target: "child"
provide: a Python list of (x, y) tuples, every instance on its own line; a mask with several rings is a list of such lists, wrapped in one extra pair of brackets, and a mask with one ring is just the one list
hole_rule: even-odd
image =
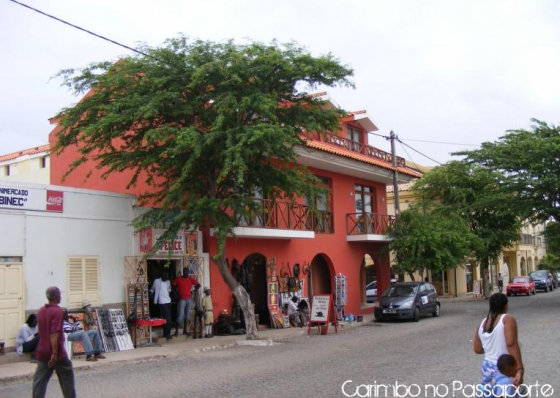
[(211, 289), (208, 287), (204, 287), (204, 296), (202, 300), (202, 306), (204, 313), (205, 337), (205, 338), (209, 338), (213, 337), (212, 332), (212, 327), (214, 319), (213, 316), (213, 309), (211, 297)]
[(496, 397), (518, 398), (520, 396), (518, 393), (518, 389), (513, 385), (512, 380), (516, 375), (517, 371), (515, 358), (511, 355), (507, 354), (503, 354), (498, 358), (497, 365), (499, 373), (495, 380), (494, 393)]

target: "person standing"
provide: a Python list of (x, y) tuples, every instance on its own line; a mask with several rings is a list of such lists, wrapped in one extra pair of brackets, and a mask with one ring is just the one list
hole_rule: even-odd
[(503, 291), (503, 278), (501, 273), (498, 273), (498, 277), (497, 281), (498, 285), (498, 289), (500, 293)]
[(53, 372), (56, 371), (64, 398), (76, 398), (74, 375), (72, 363), (68, 357), (64, 347), (64, 339), (62, 330), (63, 318), (63, 311), (59, 306), (61, 298), (61, 292), (57, 287), (53, 286), (46, 289), (46, 296), (49, 303), (39, 310), (37, 316), (39, 339), (36, 350), (37, 367), (33, 381), (33, 388), (32, 392), (33, 398), (41, 398), (45, 397), (48, 384)]
[(213, 312), (213, 308), (211, 294), (211, 289), (208, 287), (204, 287), (204, 297), (202, 300), (202, 306), (204, 313), (205, 337), (205, 338), (209, 338), (213, 337), (212, 332), (212, 328), (214, 321)]
[(154, 303), (158, 305), (160, 312), (160, 316), (167, 321), (166, 322), (163, 327), (163, 335), (167, 340), (171, 340), (171, 297), (170, 299), (171, 285), (169, 279), (169, 274), (166, 270), (162, 273), (162, 277), (155, 280), (152, 287), (152, 291), (154, 294)]
[(37, 331), (37, 314), (30, 314), (27, 319), (25, 323), (20, 327), (16, 340), (16, 352), (21, 356), (25, 352), (31, 352), (31, 360), (34, 361), (35, 359), (35, 354), (34, 352), (38, 343), (39, 339)]
[(516, 320), (513, 316), (507, 315), (508, 307), (508, 298), (502, 293), (495, 293), (490, 297), (488, 314), (476, 329), (473, 340), (473, 351), (477, 354), (484, 354), (484, 359), (481, 366), (481, 384), (479, 387), (482, 391), (484, 397), (491, 397), (490, 392), (494, 386), (499, 373), (497, 362), (501, 355), (505, 354), (509, 354), (513, 356), (517, 365), (516, 374), (512, 381), (514, 385), (519, 386), (523, 381), (524, 369), (518, 339), (518, 333)]
[(178, 337), (178, 331), (182, 322), (184, 321), (183, 334), (188, 337), (187, 326), (190, 315), (190, 311), (192, 292), (193, 285), (195, 289), (200, 288), (200, 284), (196, 279), (189, 275), (189, 268), (185, 267), (182, 271), (182, 276), (179, 276), (173, 280), (172, 285), (173, 286), (178, 288), (179, 301), (177, 308), (177, 327), (175, 331), (175, 336)]

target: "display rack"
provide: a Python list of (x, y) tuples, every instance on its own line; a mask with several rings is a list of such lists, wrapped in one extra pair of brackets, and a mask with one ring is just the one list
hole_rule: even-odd
[(344, 317), (344, 307), (347, 303), (347, 287), (346, 276), (341, 274), (337, 274), (339, 275), (335, 275), (335, 291), (334, 304), (335, 306), (337, 319), (340, 320)]

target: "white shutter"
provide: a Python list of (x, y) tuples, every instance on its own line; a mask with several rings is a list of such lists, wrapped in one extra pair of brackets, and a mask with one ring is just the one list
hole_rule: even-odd
[(84, 298), (95, 304), (95, 303), (99, 303), (99, 275), (98, 258), (85, 258), (84, 261), (85, 283), (85, 287)]
[(95, 304), (99, 303), (99, 270), (97, 257), (68, 257), (68, 307), (80, 307), (83, 300), (88, 300)]

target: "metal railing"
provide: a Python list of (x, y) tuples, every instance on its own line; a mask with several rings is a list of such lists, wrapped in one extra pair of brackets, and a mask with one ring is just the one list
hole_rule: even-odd
[[(303, 136), (307, 139), (315, 141), (325, 142), (353, 152), (359, 153), (363, 155), (384, 161), (388, 163), (392, 163), (392, 155), (389, 153), (368, 145), (353, 141), (347, 138), (336, 135), (328, 132), (321, 134), (315, 132), (313, 133), (304, 133)], [(405, 167), (405, 159), (397, 156), (397, 167)]]
[(308, 206), (288, 202), (265, 199), (253, 199), (257, 207), (249, 211), (249, 217), (240, 217), (239, 222), (239, 226), (244, 227), (260, 228), (281, 229), (310, 231), (314, 231), (318, 233), (333, 233), (332, 221), (333, 219), (331, 212), (319, 211), (317, 217), (316, 221), (311, 210)]
[(355, 235), (370, 234), (385, 235), (389, 226), (394, 226), (395, 221), (395, 217), (390, 215), (370, 213), (352, 213), (347, 215), (346, 219), (347, 235)]

